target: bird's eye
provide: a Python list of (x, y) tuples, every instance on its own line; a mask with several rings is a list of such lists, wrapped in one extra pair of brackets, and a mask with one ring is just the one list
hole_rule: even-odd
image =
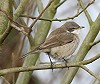
[(81, 27), (73, 27), (73, 29), (79, 29)]
[(71, 28), (74, 29), (76, 28)]

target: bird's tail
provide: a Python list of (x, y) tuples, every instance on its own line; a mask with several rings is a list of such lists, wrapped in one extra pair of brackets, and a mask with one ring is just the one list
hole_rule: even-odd
[(26, 57), (30, 54), (35, 54), (41, 51), (41, 49), (40, 51), (38, 47), (33, 50), (25, 54), (20, 58), (18, 59), (20, 60)]

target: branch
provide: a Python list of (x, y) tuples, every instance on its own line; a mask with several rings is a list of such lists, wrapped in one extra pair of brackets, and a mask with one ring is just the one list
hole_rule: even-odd
[[(18, 72), (31, 71), (35, 70), (39, 70), (52, 69), (51, 66), (52, 65), (42, 65), (44, 66), (37, 65), (39, 66), (34, 66), (24, 67), (26, 66), (22, 67), (18, 67), (6, 69), (0, 70), (0, 76), (10, 73)], [(82, 65), (86, 65), (91, 63), (99, 58), (100, 58), (100, 54), (99, 54), (95, 56), (94, 57), (87, 60), (82, 61), (78, 62), (71, 62), (67, 63), (67, 67), (80, 67)], [(64, 68), (66, 68), (66, 64), (54, 64), (53, 67), (53, 69)]]
[(100, 77), (96, 75), (86, 67), (83, 65), (79, 66), (86, 71), (91, 75), (97, 79), (99, 81), (100, 81)]
[[(92, 25), (93, 22), (87, 10), (84, 11), (84, 12), (90, 25)], [(78, 0), (79, 3), (82, 9), (84, 9), (85, 8), (83, 3), (82, 0)], [(96, 0), (94, 0), (89, 4), (93, 4), (95, 1)]]
[(42, 15), (46, 10), (52, 3), (53, 1), (54, 3), (54, 0), (50, 0), (50, 1), (44, 9), (40, 14), (30, 26), (31, 30), (30, 28), (29, 33), (30, 35), (32, 28), (37, 21)]
[(21, 28), (16, 26), (17, 25), (11, 24), (10, 26), (14, 28), (20, 32), (21, 32), (26, 36), (29, 34), (25, 32), (24, 29)]
[(1, 77), (6, 84), (10, 84), (6, 78), (2, 76)]
[(44, 7), (43, 8), (43, 4), (41, 0), (36, 0), (37, 4), (37, 6), (39, 14), (43, 11)]
[(92, 43), (90, 43), (91, 48), (92, 47), (99, 43), (100, 41), (99, 39), (98, 41), (96, 41)]
[[(33, 19), (34, 19), (38, 18), (33, 16), (27, 15), (26, 15), (22, 14), (21, 17), (25, 17)], [(52, 22), (52, 20), (50, 19), (42, 18), (37, 19), (40, 20), (48, 21)]]
[(24, 8), (29, 0), (21, 0), (19, 5), (15, 11), (15, 14), (13, 15), (14, 19), (13, 17), (14, 21), (18, 18), (19, 18), (19, 17), (23, 12)]
[[(9, 27), (9, 21), (5, 14), (3, 14), (0, 10), (0, 45), (2, 45), (2, 44), (10, 32), (12, 28)], [(13, 12), (12, 1), (10, 0), (0, 0), (0, 9), (5, 10), (8, 15), (13, 18)], [(1, 4), (2, 4), (2, 5), (1, 6)]]
[(56, 8), (60, 7), (63, 3), (67, 1), (68, 0), (64, 0), (58, 4), (55, 8)]

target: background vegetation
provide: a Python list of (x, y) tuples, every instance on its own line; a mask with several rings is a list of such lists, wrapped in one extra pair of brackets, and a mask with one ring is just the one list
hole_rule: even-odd
[[(100, 43), (99, 45), (100, 39), (99, 31), (100, 29), (100, 1), (98, 0), (0, 0), (0, 61), (0, 68), (1, 84), (81, 84), (79, 83), (84, 84), (84, 83), (89, 84), (99, 84), (100, 82), (99, 72), (100, 67), (99, 63), (100, 63), (99, 59), (100, 57)], [(47, 55), (43, 53), (33, 54), (35, 55), (31, 54), (27, 57), (23, 59), (19, 60), (23, 54), (24, 54), (32, 50), (37, 46), (42, 43), (50, 32), (55, 29), (59, 27), (67, 21), (74, 21), (80, 25), (85, 27), (86, 28), (81, 31), (80, 35), (80, 44), (78, 48), (74, 54), (75, 55), (73, 58), (68, 64), (69, 70), (64, 63), (56, 64), (53, 66), (54, 68), (53, 72), (52, 72), (50, 64), (45, 63), (50, 61)], [(51, 60), (55, 61), (54, 59)], [(41, 63), (44, 62), (45, 64)]]

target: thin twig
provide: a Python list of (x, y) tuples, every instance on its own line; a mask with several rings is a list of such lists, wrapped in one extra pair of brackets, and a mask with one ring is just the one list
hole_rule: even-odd
[(81, 64), (85, 65), (91, 63), (96, 60), (100, 58), (100, 54), (97, 54), (97, 55), (87, 60), (81, 61)]
[(50, 0), (50, 1), (44, 9), (40, 14), (30, 26), (31, 30), (30, 28), (29, 33), (30, 34), (32, 30), (32, 28), (37, 21), (38, 19), (39, 21), (39, 19), (46, 10), (52, 3), (54, 0)]
[[(27, 15), (26, 15), (22, 14), (21, 17), (25, 17), (33, 19), (34, 19), (38, 18), (33, 16)], [(39, 18), (38, 20), (50, 21), (51, 23), (52, 20), (44, 18)]]
[(96, 78), (96, 79), (100, 81), (100, 77), (96, 75), (85, 66), (83, 65), (79, 66), (86, 71), (91, 75)]
[(20, 32), (21, 32), (25, 35), (27, 36), (29, 34), (25, 32), (24, 29), (21, 28), (16, 26), (17, 25), (11, 24), (10, 26), (14, 28)]
[(55, 8), (56, 8), (60, 7), (63, 3), (67, 1), (68, 0), (63, 0), (62, 2), (58, 4)]
[(5, 84), (10, 84), (7, 79), (4, 78), (6, 77), (1, 76), (1, 77), (5, 83), (3, 84), (7, 83)]
[(92, 43), (90, 43), (91, 48), (92, 47), (97, 44), (100, 43), (100, 40), (99, 40), (97, 41), (96, 41)]

